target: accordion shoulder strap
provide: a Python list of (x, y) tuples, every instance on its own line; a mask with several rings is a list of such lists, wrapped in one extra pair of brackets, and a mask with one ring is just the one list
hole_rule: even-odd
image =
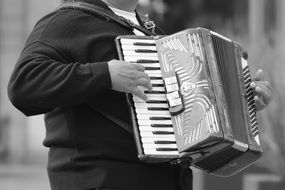
[(136, 24), (129, 20), (124, 18), (124, 17), (116, 15), (115, 13), (110, 10), (107, 10), (101, 7), (97, 6), (96, 5), (84, 2), (77, 1), (75, 2), (70, 2), (64, 3), (57, 9), (60, 10), (69, 9), (73, 9), (85, 12), (94, 16), (100, 17), (105, 19), (108, 21), (113, 21), (123, 26), (127, 27), (131, 29), (136, 29), (146, 34), (151, 36), (156, 35), (154, 31), (155, 24), (153, 27), (149, 28), (153, 31), (151, 31), (141, 26)]

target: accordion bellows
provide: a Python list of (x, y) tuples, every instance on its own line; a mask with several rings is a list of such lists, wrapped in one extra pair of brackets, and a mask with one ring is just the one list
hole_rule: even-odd
[(230, 176), (245, 168), (261, 157), (262, 151), (259, 140), (259, 133), (254, 100), (254, 93), (250, 86), (251, 79), (249, 67), (247, 61), (247, 55), (239, 44), (219, 34), (203, 28), (185, 30), (169, 36), (121, 36), (116, 39), (118, 52), (121, 60), (145, 65), (145, 71), (150, 77), (153, 87), (153, 91), (145, 91), (149, 100), (145, 102), (129, 94), (128, 97), (139, 158), (146, 162), (163, 162), (167, 161), (178, 164), (190, 165), (216, 175), (223, 176)]

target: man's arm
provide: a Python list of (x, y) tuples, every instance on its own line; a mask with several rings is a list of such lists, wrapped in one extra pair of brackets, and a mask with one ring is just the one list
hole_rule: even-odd
[(24, 49), (15, 67), (10, 79), (8, 86), (8, 95), (14, 105), (27, 115), (32, 115), (45, 113), (50, 111), (59, 106), (68, 106), (78, 104), (82, 102), (87, 98), (96, 94), (97, 93), (111, 88), (111, 81), (109, 72), (107, 62), (80, 64), (82, 63), (67, 63), (61, 53), (56, 49), (48, 44), (41, 42), (35, 42)]
[(88, 63), (84, 64), (78, 63), (67, 63), (59, 50), (52, 46), (42, 42), (36, 42), (26, 48), (23, 52), (11, 76), (8, 87), (8, 93), (12, 103), (16, 107), (26, 115), (33, 115), (46, 113), (53, 110), (57, 107), (68, 106), (79, 104), (105, 90), (110, 89), (121, 92), (126, 92), (131, 93), (145, 100), (146, 96), (141, 87), (151, 90), (151, 86), (149, 76), (144, 71), (144, 67), (138, 64), (115, 60), (107, 62)]

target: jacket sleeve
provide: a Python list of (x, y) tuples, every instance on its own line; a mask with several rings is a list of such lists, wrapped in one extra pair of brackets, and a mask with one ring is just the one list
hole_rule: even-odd
[(88, 98), (107, 89), (111, 89), (111, 81), (109, 72), (107, 62), (86, 63), (82, 64), (78, 62), (70, 63), (66, 60), (60, 51), (53, 46), (45, 42), (36, 41), (25, 48), (22, 53), (17, 64), (16, 65), (10, 79), (8, 86), (8, 95), (13, 105), (21, 111), (27, 116), (46, 113), (60, 106), (69, 106), (78, 104), (83, 102)]

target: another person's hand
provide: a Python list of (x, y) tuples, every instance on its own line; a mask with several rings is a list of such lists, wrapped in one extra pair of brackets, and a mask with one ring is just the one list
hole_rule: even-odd
[(260, 70), (258, 70), (256, 74), (252, 79), (252, 81), (250, 85), (252, 89), (254, 89), (256, 93), (254, 99), (256, 106), (257, 110), (259, 111), (263, 109), (269, 104), (272, 99), (272, 88), (271, 84), (267, 81), (263, 80), (263, 72), (260, 68)]
[(147, 96), (145, 94), (143, 89), (145, 88), (149, 90), (152, 90), (152, 86), (150, 82), (150, 77), (144, 72), (145, 68), (142, 65), (134, 63), (129, 63), (124, 61), (116, 60), (112, 60), (108, 62), (108, 65), (111, 78), (112, 84), (112, 89), (116, 91), (123, 92), (131, 93), (136, 96), (146, 101), (147, 100)]

